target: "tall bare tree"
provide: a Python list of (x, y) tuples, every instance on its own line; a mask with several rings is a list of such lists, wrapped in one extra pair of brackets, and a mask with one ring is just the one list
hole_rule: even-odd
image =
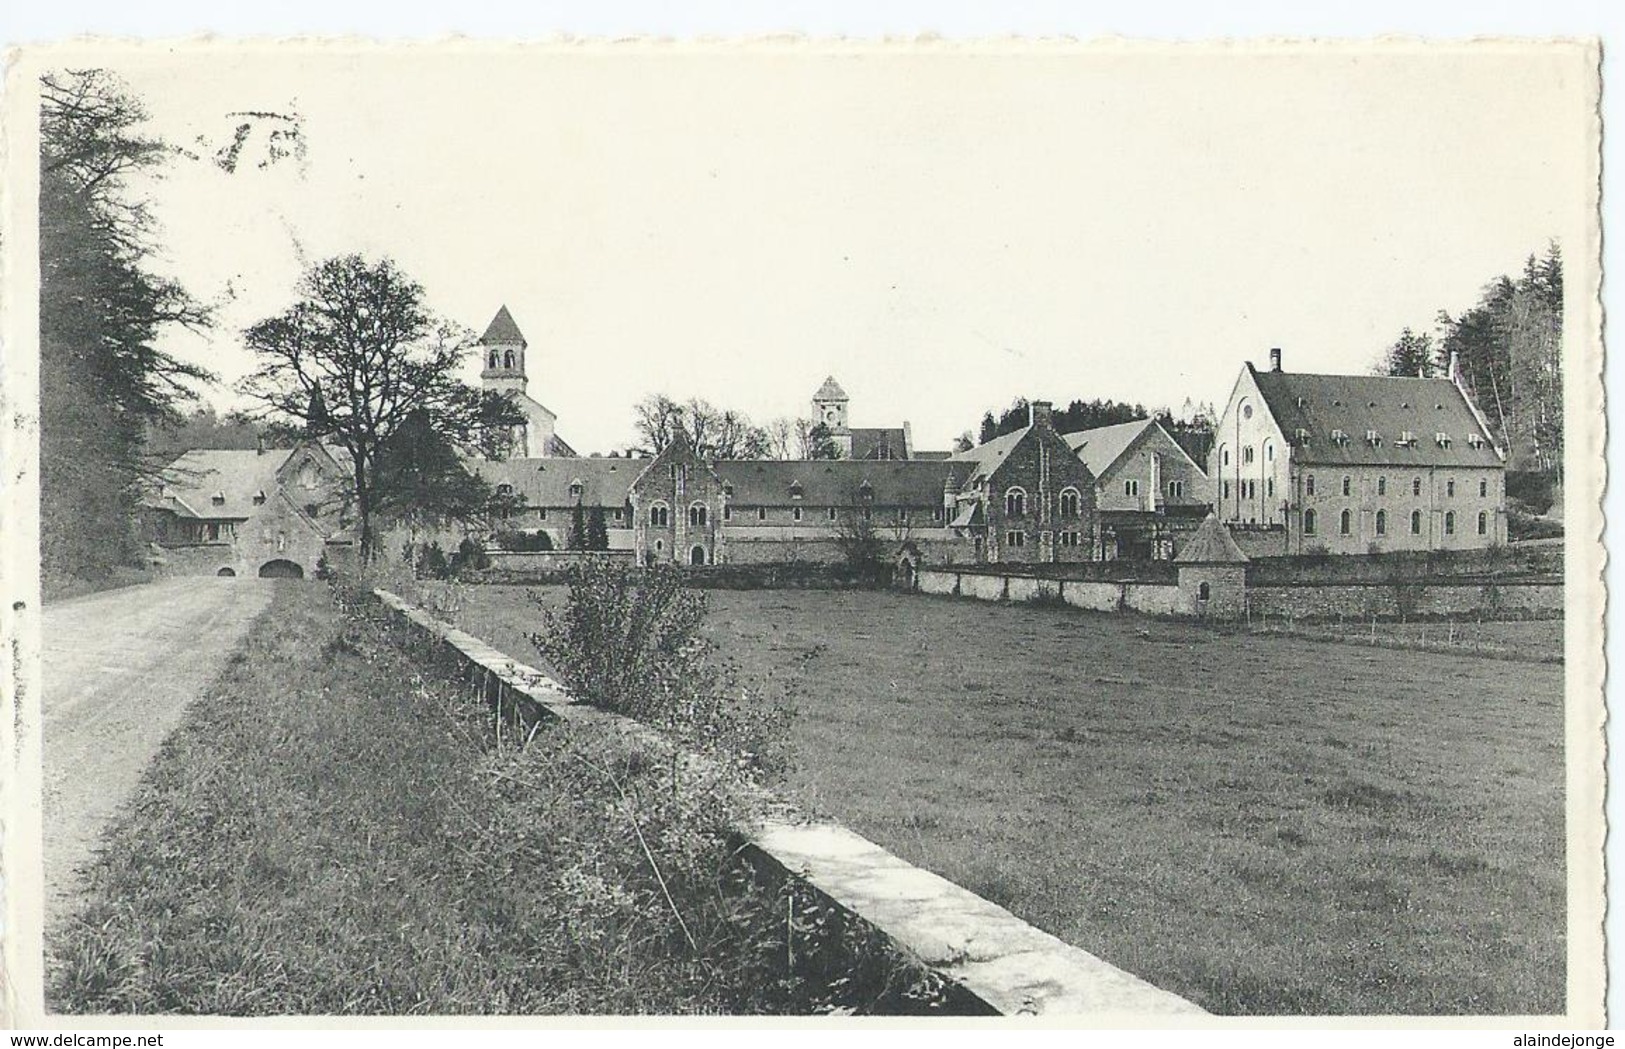
[[(505, 397), (468, 386), (457, 375), (473, 341), (471, 333), (436, 316), (426, 305), (424, 289), (387, 258), (373, 262), (353, 253), (321, 262), (306, 272), (298, 287), (298, 301), (284, 312), (256, 323), (245, 332), (245, 341), (260, 359), (258, 369), (242, 382), (242, 390), (274, 415), (303, 421), (308, 433), (333, 441), (348, 454), (353, 502), (358, 522), (358, 546), (365, 561), (375, 554), (374, 513), (391, 502), (386, 487), (392, 475), (422, 481), (424, 471), (384, 469), (390, 449), (443, 442), (460, 452), (473, 452), (489, 428), (518, 426), (524, 419)], [(395, 440), (409, 422), (422, 429), (411, 442)]]

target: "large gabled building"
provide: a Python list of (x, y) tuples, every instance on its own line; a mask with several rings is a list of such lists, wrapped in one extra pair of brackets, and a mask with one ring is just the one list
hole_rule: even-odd
[(1101, 517), (1102, 557), (1166, 560), (1173, 557), (1178, 533), (1194, 530), (1212, 507), (1212, 486), (1206, 474), (1156, 420), (1145, 419), (1063, 434), (1064, 439), (1096, 477), (1097, 510)]
[(1295, 555), (1322, 552), (1342, 554), (1483, 548), (1506, 541), (1504, 458), (1452, 362), (1448, 379), (1287, 373), (1277, 348), (1267, 372), (1244, 364), (1219, 421), (1208, 473), (1215, 484), (1218, 517), (1234, 529), (1256, 531), (1254, 551)]

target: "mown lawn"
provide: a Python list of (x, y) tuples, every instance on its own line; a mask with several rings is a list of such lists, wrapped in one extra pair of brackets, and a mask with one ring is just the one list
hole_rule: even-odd
[(922, 972), (881, 948), (854, 957), (817, 901), (797, 900), (797, 930), (787, 931), (785, 898), (734, 863), (730, 793), (689, 776), (679, 779), (662, 752), (604, 725), (551, 723), (524, 749), (494, 746), (483, 706), (419, 658), (422, 642), (396, 635), (382, 616), (341, 615), (324, 584), (287, 582), (228, 670), (165, 743), (89, 871), (86, 903), (51, 943), (47, 1001), (57, 1013), (318, 1014), (572, 1013), (793, 1013), (950, 1008)]
[[(1026, 919), (1136, 974), (1222, 1013), (1459, 1014), (1559, 1013), (1565, 1006), (1565, 912), (1562, 666), (1220, 632), (1170, 621), (869, 592), (714, 592), (708, 633), (747, 673), (789, 679), (799, 700), (797, 794), (906, 858), (999, 902)], [(459, 623), (524, 661), (536, 662), (523, 634), (539, 625), (527, 588), (471, 587)]]
[(1287, 624), (1273, 620), (1266, 623), (1253, 622), (1254, 629), (1284, 629), (1297, 634), (1398, 647), (1419, 647), (1449, 654), (1450, 649), (1459, 649), (1470, 655), (1492, 655), (1504, 658), (1544, 662), (1561, 662), (1564, 657), (1564, 621), (1560, 619), (1509, 621), (1482, 621), (1462, 617), (1458, 620), (1415, 621), (1411, 622), (1345, 620), (1341, 622), (1297, 623)]

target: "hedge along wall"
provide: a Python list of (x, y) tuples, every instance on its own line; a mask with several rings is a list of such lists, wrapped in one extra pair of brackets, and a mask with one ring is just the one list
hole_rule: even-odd
[(1493, 618), (1543, 617), (1562, 614), (1565, 604), (1562, 583), (1506, 581), (1492, 583), (1433, 581), (1423, 583), (1360, 584), (1350, 585), (1303, 584), (1292, 586), (1252, 586), (1246, 591), (1249, 615), (1309, 619), (1329, 619), (1341, 617), (1411, 617), (1480, 615)]
[[(1018, 919), (1008, 911), (931, 872), (913, 866), (837, 823), (799, 818), (778, 799), (760, 791), (755, 812), (736, 827), (751, 855), (821, 894), (848, 915), (873, 928), (993, 1012), (1008, 1015), (1137, 1017), (1205, 1014), (1201, 1008)], [(553, 719), (597, 722), (671, 746), (670, 742), (649, 726), (576, 702), (551, 678), (506, 656), (479, 639), (443, 623), (385, 590), (376, 596), (458, 664), (462, 675), (497, 712), (496, 721), (527, 741), (537, 723)]]
[(492, 570), (517, 572), (560, 573), (594, 558), (605, 559), (621, 562), (629, 562), (633, 556), (631, 549), (602, 551), (550, 551), (516, 552), (488, 550), (487, 555)]

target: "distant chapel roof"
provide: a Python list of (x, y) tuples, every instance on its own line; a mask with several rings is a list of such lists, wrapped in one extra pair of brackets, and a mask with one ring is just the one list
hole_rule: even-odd
[(479, 341), (483, 344), (526, 344), (526, 341), (505, 304), (499, 309)]

